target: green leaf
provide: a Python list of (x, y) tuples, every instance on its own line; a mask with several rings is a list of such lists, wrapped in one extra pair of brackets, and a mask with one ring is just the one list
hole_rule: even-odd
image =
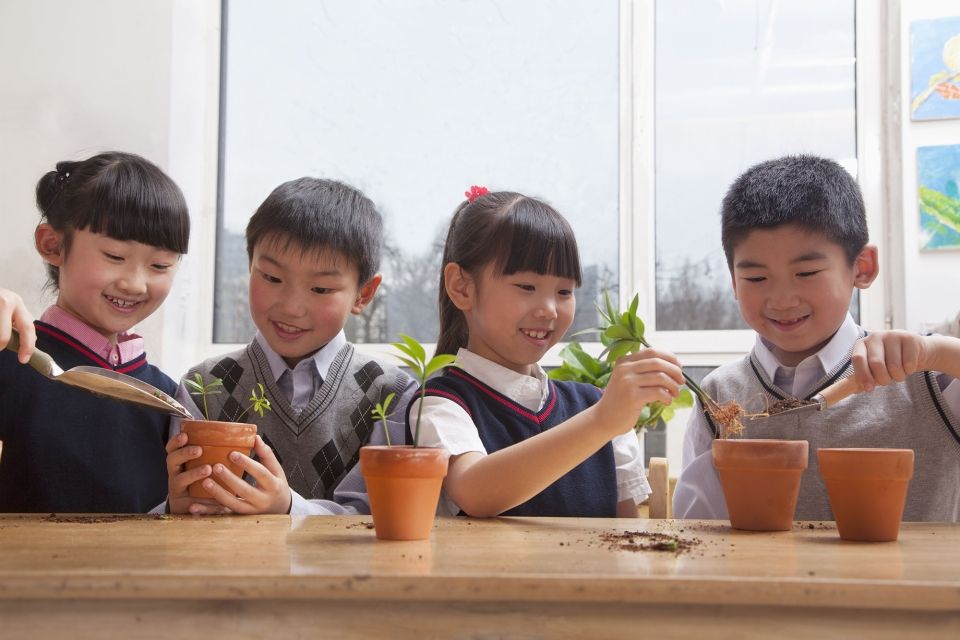
[(631, 340), (634, 339), (634, 335), (628, 328), (621, 325), (611, 325), (604, 330), (603, 335), (606, 337), (614, 339), (627, 339)]
[(432, 358), (426, 366), (424, 377), (428, 378), (435, 373), (452, 364), (456, 361), (456, 356), (449, 354), (440, 354)]
[(572, 367), (581, 369), (592, 377), (600, 376), (609, 369), (609, 365), (594, 357), (587, 353), (578, 342), (571, 342), (561, 350), (560, 355), (561, 359)]
[(639, 345), (636, 341), (620, 340), (613, 344), (607, 351), (606, 360), (611, 363), (615, 363), (618, 359), (638, 350)]
[(410, 355), (422, 362), (426, 362), (426, 352), (423, 346), (413, 338), (405, 334), (402, 333), (398, 335), (411, 350)]
[(423, 379), (423, 371), (421, 368), (421, 363), (406, 357), (395, 355), (395, 357), (399, 360), (411, 370), (418, 379)]

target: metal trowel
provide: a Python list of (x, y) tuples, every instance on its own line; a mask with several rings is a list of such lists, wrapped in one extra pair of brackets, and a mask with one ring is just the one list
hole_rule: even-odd
[[(43, 375), (51, 380), (86, 390), (97, 395), (115, 399), (189, 419), (194, 418), (183, 406), (172, 397), (149, 384), (127, 375), (95, 366), (77, 366), (65, 371), (56, 363), (50, 355), (36, 348), (27, 364)], [(19, 346), (19, 335), (14, 328), (10, 341), (5, 347), (16, 353)]]
[(861, 392), (863, 388), (853, 375), (841, 379), (825, 388), (808, 400), (800, 401), (800, 405), (787, 408), (777, 411), (773, 406), (769, 412), (769, 416), (777, 416), (800, 413), (810, 411), (819, 411), (832, 406), (851, 395)]

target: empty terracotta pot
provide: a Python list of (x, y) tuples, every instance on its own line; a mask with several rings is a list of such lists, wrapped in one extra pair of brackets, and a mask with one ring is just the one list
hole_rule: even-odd
[(783, 531), (791, 529), (797, 502), (802, 474), (808, 465), (808, 441), (741, 439), (714, 440), (712, 447), (713, 463), (720, 477), (732, 528), (757, 531)]
[[(220, 462), (236, 475), (242, 475), (242, 470), (238, 465), (229, 460), (229, 453), (237, 451), (249, 456), (255, 443), (257, 428), (254, 424), (196, 420), (183, 420), (181, 430), (188, 436), (188, 445), (197, 445), (203, 449), (200, 457), (187, 462), (185, 466), (188, 470), (205, 464), (213, 465)], [(208, 498), (212, 495), (202, 486), (202, 482), (195, 482), (189, 486), (189, 496), (197, 498)], [(215, 475), (210, 475), (212, 479), (223, 485)]]
[(840, 537), (845, 540), (864, 541), (895, 541), (898, 536), (910, 479), (913, 473), (914, 451), (907, 449), (864, 449), (819, 448), (817, 452), (820, 473), (826, 486)]
[(449, 453), (444, 448), (400, 446), (365, 446), (360, 449), (360, 468), (366, 484), (377, 539), (392, 540), (420, 540), (429, 538), (436, 512), (443, 480), (447, 472)]

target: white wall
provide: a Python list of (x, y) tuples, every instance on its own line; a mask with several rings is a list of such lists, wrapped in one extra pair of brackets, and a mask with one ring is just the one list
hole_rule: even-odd
[(960, 250), (932, 252), (921, 252), (918, 228), (919, 214), (917, 200), (917, 172), (916, 149), (923, 146), (960, 144), (960, 119), (914, 122), (910, 120), (910, 25), (912, 21), (943, 17), (960, 17), (960, 4), (954, 0), (913, 0), (900, 3), (900, 85), (902, 89), (900, 97), (901, 128), (902, 206), (902, 218), (894, 229), (894, 237), (901, 231), (904, 276), (903, 299), (903, 328), (911, 330), (923, 330), (942, 323), (960, 313)]
[[(0, 1), (0, 212), (4, 225), (0, 238), (0, 285), (22, 294), (31, 312), (37, 315), (56, 298), (44, 292), (45, 270), (33, 246), (33, 231), (40, 218), (32, 194), (38, 178), (61, 160), (80, 159), (112, 148), (141, 154), (168, 172), (187, 194), (194, 226), (204, 226), (201, 182), (216, 169), (216, 112), (214, 104), (212, 124), (202, 103), (209, 92), (209, 56), (199, 44), (204, 38), (190, 25), (201, 25), (210, 30), (204, 15), (218, 16), (217, 1), (93, 0), (72, 2), (62, 0)], [(191, 298), (196, 308), (197, 267), (188, 260), (181, 269), (169, 306), (137, 328), (147, 337), (150, 359), (174, 373), (189, 362), (177, 362), (177, 354), (189, 361), (194, 355), (172, 347), (177, 323), (163, 322), (171, 315), (187, 318), (182, 301)], [(210, 158), (203, 155), (203, 138), (213, 141)], [(214, 29), (210, 50), (215, 60), (219, 40)], [(202, 236), (194, 232), (191, 244), (196, 254)], [(198, 127), (206, 118), (210, 133)]]

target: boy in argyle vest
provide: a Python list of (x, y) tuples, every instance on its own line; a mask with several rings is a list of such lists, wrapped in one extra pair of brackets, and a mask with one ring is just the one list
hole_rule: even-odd
[[(413, 380), (397, 367), (360, 354), (346, 339), (343, 329), (350, 315), (359, 314), (372, 300), (382, 279), (378, 271), (382, 245), (382, 219), (372, 202), (356, 189), (332, 180), (301, 178), (278, 186), (252, 216), (246, 230), (250, 274), (249, 295), (250, 312), (258, 331), (253, 341), (241, 350), (200, 363), (185, 375), (186, 380), (199, 373), (204, 381), (220, 378), (224, 390), (207, 400), (211, 420), (234, 421), (245, 410), (251, 390), (262, 384), (273, 409), (262, 416), (248, 412), (244, 419), (256, 421), (258, 429), (253, 457), (233, 453), (250, 483), (220, 465), (204, 465), (185, 472), (184, 463), (200, 455), (200, 447), (186, 444), (185, 434), (174, 435), (168, 443), (169, 511), (177, 513), (247, 513), (336, 514), (370, 513), (366, 493), (357, 463), (361, 445), (386, 443), (382, 428), (371, 419), (371, 409), (391, 392), (396, 394), (395, 406), (406, 406), (417, 389)], [(187, 487), (199, 481), (214, 497), (209, 503), (188, 497)], [(393, 442), (403, 442), (404, 428), (402, 411), (389, 424)], [(203, 415), (181, 382), (177, 398), (197, 416)], [(227, 487), (212, 481), (216, 475)]]
[[(730, 186), (722, 207), (722, 240), (741, 314), (758, 335), (752, 352), (745, 359), (721, 367), (707, 377), (702, 386), (717, 401), (737, 400), (748, 412), (760, 412), (782, 398), (810, 398), (836, 380), (853, 374), (867, 392), (854, 395), (823, 411), (776, 415), (746, 422), (747, 438), (808, 440), (810, 459), (802, 480), (796, 515), (799, 520), (833, 520), (829, 502), (817, 465), (816, 448), (910, 448), (915, 452), (915, 465), (903, 520), (958, 521), (960, 506), (960, 340), (946, 336), (923, 336), (903, 331), (863, 331), (848, 312), (854, 289), (867, 289), (878, 274), (877, 246), (869, 245), (863, 199), (854, 178), (834, 161), (810, 156), (790, 156), (755, 165)], [(676, 517), (727, 519), (726, 503), (711, 458), (711, 443), (720, 431), (706, 412), (696, 411), (684, 437), (683, 467), (673, 499)]]

